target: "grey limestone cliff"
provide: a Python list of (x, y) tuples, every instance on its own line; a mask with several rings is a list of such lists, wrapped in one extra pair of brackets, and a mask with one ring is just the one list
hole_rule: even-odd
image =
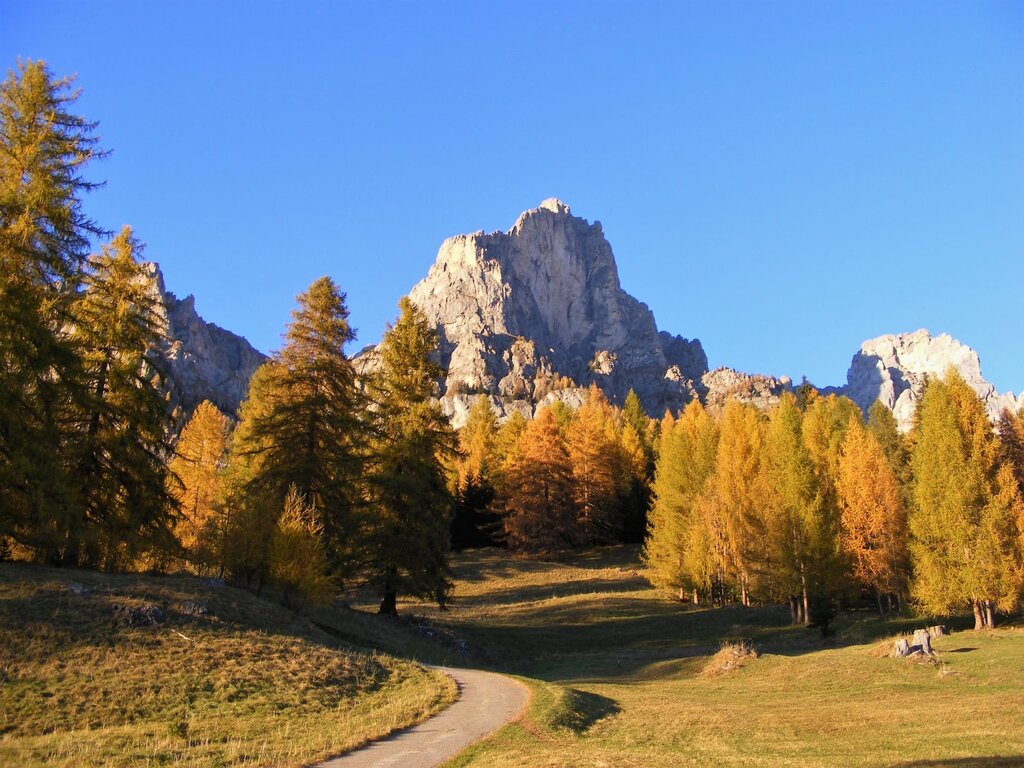
[(995, 421), (1004, 407), (1016, 410), (1024, 407), (1024, 395), (1001, 394), (981, 376), (979, 355), (972, 349), (946, 334), (935, 336), (923, 329), (912, 333), (884, 335), (864, 342), (853, 358), (847, 376), (847, 384), (838, 391), (848, 396), (865, 411), (878, 399), (892, 411), (901, 430), (905, 432), (911, 428), (915, 409), (927, 377), (942, 378), (951, 365), (980, 396), (990, 417)]
[(172, 407), (180, 406), (185, 416), (203, 400), (209, 400), (225, 413), (233, 416), (244, 398), (252, 374), (267, 358), (253, 347), (246, 339), (206, 321), (196, 313), (194, 297), (190, 295), (181, 300), (166, 289), (159, 267), (151, 262), (149, 268), (159, 294), (157, 305), (166, 339), (160, 351)]
[(487, 393), (499, 413), (521, 412), (530, 415), (538, 405), (560, 399), (578, 404), (586, 387), (596, 383), (613, 402), (621, 402), (632, 387), (652, 416), (678, 409), (695, 396), (708, 362), (699, 341), (659, 333), (650, 309), (621, 289), (614, 256), (600, 224), (574, 216), (563, 202), (549, 198), (537, 208), (523, 213), (508, 232), (478, 233), (451, 237), (442, 244), (428, 275), (410, 291), (410, 299), (437, 325), (441, 338), (441, 363), (447, 372), (441, 402), (457, 424), (461, 422), (473, 396)]

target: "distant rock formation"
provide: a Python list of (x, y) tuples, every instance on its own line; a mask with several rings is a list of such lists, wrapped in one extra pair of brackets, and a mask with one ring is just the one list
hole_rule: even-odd
[(902, 432), (911, 430), (915, 410), (927, 377), (942, 378), (951, 365), (980, 396), (990, 417), (995, 421), (1004, 408), (1019, 409), (1024, 406), (1024, 395), (1000, 394), (981, 376), (979, 356), (974, 350), (945, 334), (934, 337), (925, 329), (912, 333), (885, 335), (865, 342), (854, 356), (847, 375), (847, 385), (838, 390), (858, 404), (865, 412), (877, 399), (892, 411)]
[(180, 300), (166, 289), (161, 271), (154, 262), (147, 265), (159, 292), (158, 309), (167, 339), (161, 350), (172, 407), (180, 406), (185, 418), (202, 400), (209, 400), (227, 415), (234, 416), (247, 391), (249, 380), (256, 369), (267, 359), (244, 338), (205, 321), (197, 314), (193, 295)]
[(793, 389), (791, 379), (785, 375), (779, 378), (758, 374), (750, 374), (742, 373), (730, 368), (720, 367), (704, 375), (701, 380), (701, 393), (704, 404), (710, 409), (716, 411), (724, 407), (726, 400), (731, 398), (754, 405), (760, 409), (765, 411), (778, 404), (783, 393)]
[(699, 342), (658, 332), (651, 310), (621, 289), (613, 253), (599, 222), (590, 223), (572, 215), (568, 205), (551, 198), (537, 208), (523, 213), (508, 232), (478, 233), (451, 237), (442, 244), (428, 275), (408, 295), (438, 328), (441, 338), (441, 363), (448, 373), (443, 383), (442, 404), (455, 423), (460, 425), (475, 395), (488, 394), (499, 415), (518, 411), (530, 416), (539, 405), (562, 399), (574, 405), (582, 401), (584, 389), (595, 382), (613, 402), (621, 403), (632, 387), (649, 413), (659, 416), (668, 408), (676, 411), (697, 395), (700, 379), (707, 370), (707, 358)]

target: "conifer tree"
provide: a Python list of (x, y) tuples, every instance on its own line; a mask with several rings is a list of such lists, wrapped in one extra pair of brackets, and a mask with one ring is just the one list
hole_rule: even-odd
[(723, 410), (714, 469), (710, 481), (713, 492), (704, 503), (705, 520), (709, 514), (716, 520), (713, 529), (720, 532), (722, 560), (719, 564), (721, 571), (737, 582), (742, 604), (749, 607), (759, 552), (764, 533), (760, 517), (761, 499), (757, 482), (764, 432), (762, 417), (754, 406), (731, 399), (726, 402)]
[(618, 518), (619, 493), (625, 469), (614, 412), (601, 390), (595, 385), (591, 385), (585, 401), (577, 411), (575, 417), (566, 430), (566, 445), (571, 463), (575, 504), (579, 517), (579, 531), (586, 543), (606, 543), (614, 539), (621, 529), (621, 522)]
[(939, 615), (970, 606), (974, 611), (976, 629), (994, 626), (996, 610), (1009, 611), (1017, 605), (1020, 595), (1022, 570), (1019, 531), (1022, 505), (1020, 491), (1011, 468), (999, 459), (999, 444), (980, 399), (952, 367), (943, 380), (931, 381), (919, 403), (918, 434), (912, 457), (915, 503), (909, 518), (914, 575), (913, 595), (925, 610)]
[(98, 186), (82, 175), (91, 161), (103, 156), (94, 134), (96, 125), (74, 113), (78, 94), (69, 78), (56, 78), (42, 61), (21, 61), (0, 85), (0, 404), (0, 538), (7, 534), (53, 562), (60, 562), (71, 531), (82, 517), (72, 477), (68, 444), (75, 421), (66, 414), (69, 402), (80, 402), (85, 395), (79, 355), (69, 337), (71, 307), (79, 285), (91, 238), (104, 233), (82, 210), (82, 196)]
[(647, 473), (650, 477), (653, 473), (654, 452), (652, 444), (648, 442), (652, 420), (648, 416), (636, 392), (631, 388), (628, 393), (623, 404), (622, 413), (623, 424), (632, 426), (636, 434), (640, 439), (648, 466)]
[(900, 487), (887, 457), (871, 431), (865, 427), (859, 417), (851, 416), (841, 452), (837, 480), (837, 487), (841, 509), (841, 539), (844, 550), (851, 564), (854, 578), (876, 593), (880, 613), (883, 611), (883, 598), (888, 597), (890, 605), (893, 595), (898, 599), (905, 591), (909, 569), (906, 512)]
[(495, 443), (497, 427), (497, 420), (488, 397), (480, 394), (475, 400), (469, 411), (466, 423), (459, 432), (460, 458), (456, 465), (456, 501), (452, 524), (452, 547), (458, 549), (469, 546), (492, 546), (499, 543), (500, 519), (490, 508), (494, 498)]
[(1008, 409), (1004, 409), (1001, 414), (997, 426), (997, 432), (1001, 446), (1000, 456), (1002, 461), (1011, 467), (1020, 488), (1024, 493), (1024, 421), (1021, 416)]
[(648, 533), (643, 556), (656, 586), (677, 594), (681, 601), (688, 592), (711, 588), (706, 578), (714, 569), (708, 565), (707, 558), (713, 556), (710, 532), (703, 524), (707, 519), (696, 514), (695, 506), (714, 470), (718, 436), (717, 427), (699, 401), (693, 400), (684, 411), (677, 422), (667, 416), (663, 422), (660, 445), (653, 486), (654, 497), (649, 519)]
[(221, 495), (221, 471), (226, 450), (230, 426), (228, 419), (208, 400), (199, 404), (178, 438), (169, 467), (172, 476), (171, 493), (178, 505), (181, 517), (175, 531), (177, 538), (190, 563), (200, 572), (218, 561), (218, 550), (221, 539), (218, 523), (218, 507)]
[(505, 511), (504, 523), (509, 545), (515, 549), (534, 552), (551, 552), (577, 545), (580, 539), (572, 482), (572, 466), (554, 414), (545, 407), (528, 423), (519, 440), (517, 452), (513, 454), (502, 474), (500, 495)]
[(651, 504), (650, 474), (653, 468), (651, 457), (653, 453), (646, 448), (646, 438), (638, 433), (633, 423), (625, 422), (622, 427), (619, 447), (624, 465), (619, 492), (619, 500), (621, 527), (621, 540), (625, 543), (643, 543), (647, 528), (647, 519)]
[(766, 550), (765, 566), (771, 579), (771, 588), (778, 596), (788, 598), (794, 623), (811, 623), (811, 599), (827, 588), (821, 570), (829, 571), (834, 559), (827, 550), (835, 545), (825, 524), (828, 518), (822, 513), (822, 495), (814, 465), (802, 436), (802, 414), (793, 395), (784, 395), (779, 404), (770, 412), (761, 463), (762, 467), (763, 497), (765, 502)]
[[(246, 398), (240, 406), (238, 423), (233, 434), (221, 481), (221, 497), (216, 507), (217, 561), (221, 573), (251, 588), (260, 589), (269, 576), (269, 544), (283, 506), (278, 507), (276, 498), (258, 491), (264, 486), (263, 476), (267, 473), (263, 465), (267, 457), (273, 458), (275, 452), (267, 449), (273, 447), (273, 434), (267, 434), (264, 428), (279, 405), (276, 398), (282, 374), (278, 370), (279, 363), (272, 360), (257, 368), (250, 380)], [(333, 555), (325, 542), (328, 558)]]
[(910, 461), (910, 448), (907, 440), (900, 432), (895, 418), (890, 410), (877, 399), (869, 409), (867, 427), (882, 450), (899, 485), (905, 508), (909, 509), (912, 502), (912, 481)]
[(268, 566), (270, 577), (281, 589), (282, 601), (288, 607), (300, 610), (308, 603), (322, 605), (329, 602), (334, 586), (329, 574), (329, 566), (323, 543), (323, 524), (319, 521), (315, 507), (309, 504), (293, 485), (286, 494), (283, 510), (273, 530), (269, 544)]
[[(235, 505), (254, 515), (259, 508), (276, 520), (292, 485), (317, 510), (324, 525), (324, 542), (336, 575), (351, 576), (357, 563), (357, 553), (362, 469), (366, 450), (365, 404), (357, 387), (355, 372), (343, 346), (356, 338), (349, 324), (345, 297), (329, 277), (321, 277), (298, 297), (298, 306), (287, 329), (284, 346), (271, 361), (262, 366), (251, 387), (234, 443), (233, 456), (246, 456), (243, 496), (234, 495)], [(248, 578), (262, 579), (266, 575), (265, 560), (247, 565)]]
[[(163, 337), (162, 319), (158, 312), (159, 294), (150, 266), (139, 261), (142, 247), (127, 226), (91, 260), (83, 294), (75, 306), (74, 340), (84, 354), (85, 379), (90, 396), (80, 417), (75, 476), (84, 505), (85, 527), (100, 535), (87, 545), (87, 561), (97, 565), (101, 552), (107, 569), (123, 566), (144, 550), (170, 550), (173, 501), (167, 491), (166, 457), (171, 423), (162, 391), (163, 379), (153, 360)], [(72, 562), (78, 557), (73, 538), (64, 556)]]
[(380, 369), (368, 379), (377, 425), (369, 483), (373, 510), (369, 519), (367, 566), (370, 581), (381, 592), (380, 614), (396, 614), (399, 593), (432, 600), (444, 607), (451, 588), (447, 560), (453, 499), (447, 483), (444, 461), (456, 452), (456, 438), (434, 395), (444, 370), (432, 360), (438, 349), (438, 336), (421, 311), (406, 297), (400, 301), (400, 317), (385, 335), (379, 348)]

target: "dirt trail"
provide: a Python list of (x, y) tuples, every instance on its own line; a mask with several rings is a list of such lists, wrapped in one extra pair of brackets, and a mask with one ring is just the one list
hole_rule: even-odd
[(454, 679), (459, 686), (459, 697), (454, 704), (428, 720), (359, 749), (318, 764), (315, 768), (433, 768), (471, 744), (483, 738), (518, 716), (525, 706), (529, 695), (526, 686), (505, 676), (478, 670), (447, 668), (437, 668)]

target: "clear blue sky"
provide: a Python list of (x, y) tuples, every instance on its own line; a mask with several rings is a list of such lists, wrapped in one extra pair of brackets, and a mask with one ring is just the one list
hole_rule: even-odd
[(264, 351), (276, 348), (298, 291), (328, 273), (346, 290), (360, 345), (377, 340), (403, 294), (426, 273), (443, 238), (457, 233), (510, 228), (519, 212), (555, 195), (585, 218), (601, 220), (616, 255), (624, 288), (653, 308), (660, 329), (702, 339), (712, 366), (808, 377), (819, 385), (842, 383), (851, 357), (865, 338), (924, 327), (955, 336), (980, 351), (984, 374), (1001, 390), (1024, 390), (1024, 4), (1017, 2), (355, 2), (63, 2), (0, 0), (0, 49), (6, 70), (20, 57), (45, 59), (57, 74), (78, 73), (81, 113), (101, 123), (100, 134), (114, 155), (91, 171), (108, 186), (88, 199), (88, 211), (111, 230), (130, 222), (178, 295), (193, 293), (202, 316), (245, 336)]

